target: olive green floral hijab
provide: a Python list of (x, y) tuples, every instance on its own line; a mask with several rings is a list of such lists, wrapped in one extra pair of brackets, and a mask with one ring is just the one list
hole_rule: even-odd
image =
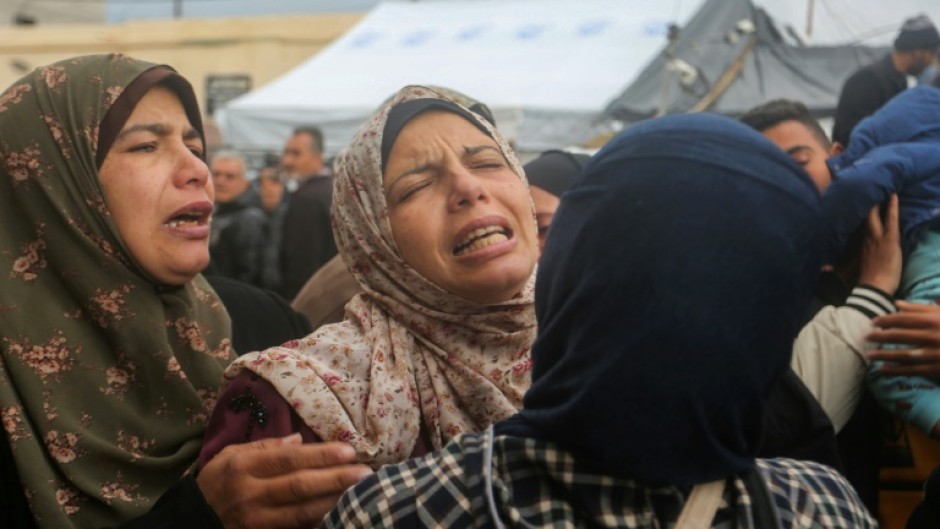
[(207, 414), (213, 402), (224, 366), (232, 359), (229, 320), (217, 297), (201, 276), (180, 287), (160, 285), (143, 273), (122, 243), (103, 198), (97, 170), (110, 143), (144, 93), (157, 82), (171, 87), (180, 97), (194, 127), (202, 131), (192, 88), (171, 69), (114, 54), (74, 58), (37, 69), (0, 94), (0, 383), (0, 415), (30, 507), (41, 528), (96, 527), (115, 524), (143, 513), (196, 460)]

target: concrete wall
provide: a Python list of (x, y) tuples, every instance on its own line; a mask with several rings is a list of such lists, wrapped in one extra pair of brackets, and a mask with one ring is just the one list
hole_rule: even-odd
[(350, 28), (362, 17), (362, 13), (343, 14), (211, 19), (136, 21), (118, 25), (39, 25), (28, 27), (0, 27), (0, 86), (5, 88), (36, 67), (77, 55), (120, 52), (142, 59), (169, 64), (190, 80), (196, 90), (201, 106), (206, 105), (206, 80), (211, 75), (248, 75), (254, 89), (279, 76), (316, 53)]
[(32, 21), (37, 24), (89, 23), (94, 24), (106, 22), (106, 9), (107, 5), (105, 1), (96, 2), (67, 0), (0, 0), (0, 26), (14, 25), (14, 17), (18, 15)]

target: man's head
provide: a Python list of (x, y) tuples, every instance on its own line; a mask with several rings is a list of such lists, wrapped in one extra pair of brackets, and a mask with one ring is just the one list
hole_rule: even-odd
[(840, 144), (831, 142), (817, 121), (810, 114), (805, 105), (797, 101), (777, 99), (753, 108), (739, 118), (744, 123), (759, 131), (772, 142), (790, 155), (792, 159), (801, 165), (811, 178), (821, 193), (831, 182), (832, 178), (828, 167), (825, 162), (831, 156), (839, 153), (843, 149)]
[(215, 202), (222, 204), (230, 202), (236, 199), (249, 188), (250, 183), (246, 176), (246, 163), (244, 158), (238, 153), (230, 151), (216, 153), (211, 162), (211, 172), (215, 189)]
[(313, 175), (321, 173), (323, 166), (323, 137), (319, 128), (312, 127), (300, 127), (295, 129), (285, 145), (281, 160), (281, 165), (288, 178), (300, 180)]
[(904, 74), (915, 76), (919, 75), (937, 59), (937, 52), (940, 45), (940, 34), (930, 19), (922, 14), (905, 20), (894, 43), (895, 55), (904, 58), (900, 61), (895, 61)]

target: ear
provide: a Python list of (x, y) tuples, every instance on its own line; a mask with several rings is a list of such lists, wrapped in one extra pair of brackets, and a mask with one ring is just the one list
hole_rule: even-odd
[(833, 142), (828, 152), (829, 157), (835, 156), (842, 153), (844, 150), (844, 146), (839, 142)]

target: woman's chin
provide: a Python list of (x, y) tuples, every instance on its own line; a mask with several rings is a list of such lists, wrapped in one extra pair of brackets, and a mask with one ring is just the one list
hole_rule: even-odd
[(209, 258), (207, 253), (204, 257), (194, 257), (187, 259), (182, 259), (164, 266), (146, 271), (157, 280), (160, 284), (171, 285), (182, 285), (192, 280), (199, 274), (207, 268), (209, 264)]
[(518, 295), (526, 285), (534, 269), (534, 264), (528, 267), (526, 263), (516, 263), (512, 266), (506, 264), (498, 270), (491, 271), (481, 278), (470, 278), (461, 285), (460, 292), (454, 292), (460, 296), (477, 304), (488, 305), (497, 304), (509, 301)]

